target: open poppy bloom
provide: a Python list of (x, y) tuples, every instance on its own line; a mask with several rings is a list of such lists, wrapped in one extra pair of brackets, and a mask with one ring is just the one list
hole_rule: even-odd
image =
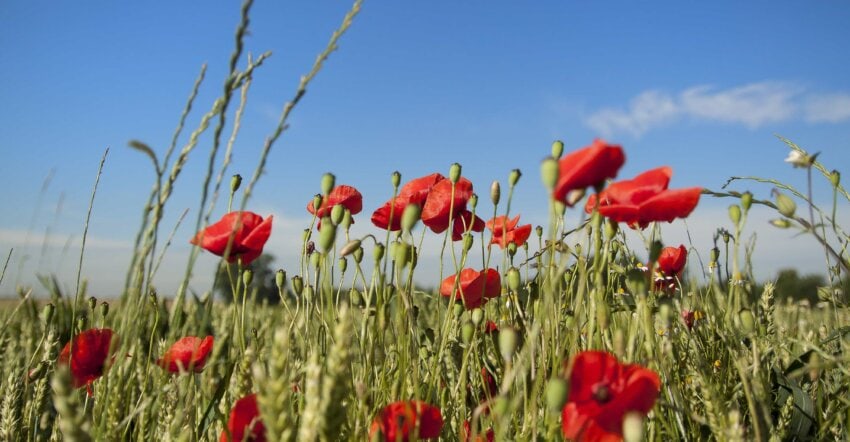
[[(698, 187), (682, 189), (668, 190), (669, 181), (672, 175), (672, 169), (666, 166), (647, 171), (630, 180), (619, 181), (611, 184), (598, 195), (598, 210), (602, 215), (615, 221), (627, 223), (632, 228), (646, 228), (651, 222), (660, 221), (672, 222), (676, 218), (686, 218), (698, 204), (702, 189)], [(586, 204), (585, 211), (590, 214), (597, 205), (597, 195), (591, 195)]]
[(637, 412), (645, 415), (651, 410), (660, 391), (660, 380), (658, 375), (653, 371), (636, 364), (622, 364), (611, 354), (601, 351), (586, 351), (574, 356), (570, 378), (569, 399), (562, 412), (562, 430), (565, 438), (577, 441), (621, 441), (623, 436), (622, 428), (625, 415), (630, 412)]
[(671, 288), (675, 288), (677, 284), (677, 279), (681, 274), (685, 267), (687, 259), (687, 250), (683, 244), (678, 247), (667, 247), (663, 248), (659, 256), (657, 273), (655, 279), (655, 285), (657, 289)]
[(472, 434), (471, 423), (467, 420), (464, 420), (462, 428), (462, 436), (461, 440), (464, 442), (494, 442), (495, 438), (494, 430), (490, 428), (483, 432), (477, 432), (473, 438)]
[(595, 139), (591, 145), (567, 154), (559, 160), (559, 178), (554, 190), (553, 196), (555, 199), (570, 205), (567, 196), (572, 190), (580, 190), (590, 186), (596, 186), (602, 183), (607, 179), (616, 177), (618, 171), (625, 161), (625, 156), (620, 145), (611, 145), (600, 139)]
[(182, 371), (193, 371), (197, 373), (203, 370), (207, 358), (213, 347), (214, 341), (213, 335), (202, 338), (192, 336), (188, 336), (180, 339), (174, 343), (156, 363), (167, 370), (172, 373), (178, 373)]
[(453, 185), (450, 179), (444, 178), (435, 184), (430, 190), (422, 208), (421, 221), (435, 233), (442, 233), (448, 228), (452, 221), (462, 223), (460, 227), (454, 225), (453, 230), (453, 240), (460, 240), (459, 236), (454, 235), (458, 230), (465, 231), (465, 227), (472, 224), (474, 231), (483, 231), (484, 223), (477, 216), (473, 219), (471, 213), (466, 210), (466, 205), (473, 192), (473, 184), (465, 178), (461, 178)]
[(64, 346), (58, 357), (58, 364), (70, 365), (70, 371), (75, 389), (85, 386), (91, 396), (91, 384), (103, 374), (109, 362), (109, 356), (113, 335), (113, 330), (106, 328), (101, 329), (91, 329), (83, 331)]
[(248, 264), (261, 255), (265, 244), (271, 233), (272, 215), (265, 219), (255, 213), (246, 211), (242, 212), (235, 211), (224, 215), (220, 221), (210, 225), (205, 229), (197, 234), (190, 242), (201, 247), (218, 256), (223, 256), (227, 250), (228, 242), (232, 243), (227, 260), (232, 263), (241, 258), (243, 264)]
[(312, 201), (307, 204), (307, 209), (309, 213), (314, 214), (319, 219), (329, 215), (334, 206), (341, 205), (350, 211), (352, 215), (360, 213), (362, 209), (362, 194), (354, 187), (346, 185), (339, 185), (334, 187), (330, 193), (323, 199), (318, 211), (314, 207)]
[(380, 434), (379, 440), (390, 442), (400, 441), (409, 442), (415, 437), (422, 439), (430, 439), (439, 437), (443, 424), (442, 416), (439, 408), (417, 400), (401, 401), (392, 403), (383, 408), (373, 421), (370, 428), (370, 440), (374, 440), (376, 434)]
[(486, 227), (492, 232), (492, 238), (490, 244), (498, 244), (503, 250), (509, 243), (513, 243), (518, 247), (524, 245), (531, 233), (531, 224), (516, 227), (519, 221), (519, 215), (510, 220), (506, 216), (502, 215), (493, 218), (486, 223)]
[[(494, 269), (489, 269), (478, 271), (468, 268), (460, 271), (460, 278), (455, 296), (456, 299), (462, 299), (466, 309), (470, 310), (481, 306), (489, 299), (497, 297), (501, 294), (501, 282), (499, 273)], [(440, 294), (447, 297), (452, 296), (457, 275), (452, 275), (443, 280), (440, 287)]]
[(401, 187), (394, 200), (387, 201), (385, 204), (374, 212), (371, 218), (373, 224), (378, 227), (386, 230), (397, 231), (401, 229), (401, 217), (408, 204), (416, 204), (421, 207), (425, 202), (432, 187), (438, 182), (445, 178), (439, 173), (430, 174), (410, 181)]
[(237, 442), (245, 440), (253, 442), (265, 442), (265, 428), (261, 419), (257, 403), (255, 394), (250, 394), (236, 401), (231, 411), (227, 425), (227, 429), (221, 433), (220, 442)]

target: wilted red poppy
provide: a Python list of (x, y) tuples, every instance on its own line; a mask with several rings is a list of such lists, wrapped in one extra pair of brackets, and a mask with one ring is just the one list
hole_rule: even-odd
[(472, 435), (471, 425), (469, 421), (465, 420), (462, 427), (462, 442), (493, 442), (495, 439), (495, 435), (494, 430), (490, 428), (483, 432), (481, 431), (476, 432), (474, 438)]
[[(676, 218), (685, 218), (691, 213), (698, 203), (702, 191), (701, 187), (671, 190), (667, 189), (673, 171), (668, 167), (660, 167), (643, 173), (630, 180), (619, 181), (611, 184), (599, 194), (599, 213), (617, 222), (625, 222), (633, 228), (639, 227), (644, 229), (650, 222), (661, 221), (671, 222)], [(596, 195), (591, 195), (587, 202), (585, 209), (589, 214), (593, 211), (597, 201)]]
[(607, 179), (616, 177), (618, 171), (625, 161), (625, 156), (621, 146), (608, 144), (600, 139), (595, 139), (591, 145), (570, 153), (559, 160), (559, 178), (553, 193), (554, 198), (569, 205), (567, 197), (570, 191), (583, 189), (589, 186), (595, 186), (602, 183)]
[(562, 430), (565, 437), (577, 441), (622, 441), (622, 428), (624, 416), (629, 412), (648, 413), (652, 408), (660, 391), (660, 379), (655, 372), (635, 364), (620, 364), (616, 357), (606, 352), (598, 351), (586, 351), (574, 356), (570, 378), (569, 399), (562, 412)]
[(453, 220), (466, 210), (466, 205), (473, 192), (473, 184), (468, 180), (462, 177), (454, 185), (450, 179), (445, 178), (436, 183), (430, 190), (422, 208), (421, 221), (435, 233), (441, 233), (445, 231)]
[(392, 403), (383, 408), (373, 421), (370, 428), (370, 441), (380, 432), (380, 440), (388, 442), (403, 441), (411, 441), (416, 435), (420, 439), (429, 439), (439, 437), (444, 422), (439, 408), (417, 400), (401, 401)]
[(221, 433), (220, 442), (237, 442), (245, 440), (253, 442), (265, 442), (265, 428), (261, 419), (257, 403), (255, 394), (250, 394), (236, 401), (231, 411), (227, 425), (227, 429)]
[(341, 205), (350, 211), (352, 215), (360, 213), (362, 209), (362, 195), (356, 188), (346, 185), (339, 185), (334, 187), (330, 193), (324, 198), (318, 212), (314, 209), (312, 200), (307, 205), (307, 209), (309, 213), (314, 214), (320, 219), (325, 216), (329, 216), (334, 206)]
[[(501, 283), (498, 271), (490, 269), (479, 271), (468, 268), (460, 271), (460, 279), (456, 292), (455, 299), (462, 299), (466, 309), (473, 309), (481, 306), (489, 299), (497, 297), (501, 294)], [(440, 291), (441, 295), (448, 297), (452, 295), (457, 275), (452, 275), (443, 280), (440, 287)]]
[(191, 370), (195, 372), (202, 372), (207, 358), (213, 347), (214, 341), (213, 335), (202, 338), (192, 336), (188, 336), (180, 339), (174, 343), (156, 363), (172, 373), (178, 373), (182, 370), (184, 371)]
[(531, 233), (531, 224), (529, 224), (517, 227), (520, 216), (518, 215), (512, 219), (508, 219), (507, 216), (502, 215), (493, 218), (486, 223), (486, 227), (492, 232), (492, 238), (490, 244), (498, 244), (503, 250), (509, 243), (513, 243), (518, 247), (524, 245)]
[(485, 229), (485, 224), (483, 220), (468, 210), (465, 210), (455, 217), (453, 222), (452, 233), (452, 241), (458, 241), (462, 239), (464, 233), (468, 231), (475, 232), (481, 232)]
[(241, 257), (243, 264), (248, 264), (261, 255), (265, 244), (271, 234), (272, 215), (265, 219), (255, 213), (246, 211), (242, 212), (236, 211), (224, 215), (221, 220), (209, 226), (194, 237), (189, 243), (197, 245), (218, 256), (223, 256), (232, 236), (232, 243), (227, 262), (234, 262)]
[(91, 383), (102, 375), (109, 362), (109, 355), (113, 334), (112, 329), (104, 328), (102, 329), (91, 329), (83, 331), (64, 346), (59, 355), (58, 360), (59, 364), (68, 365), (70, 362), (70, 371), (75, 389), (85, 386), (91, 395)]
[[(371, 218), (374, 225), (385, 230), (397, 231), (401, 229), (401, 218), (404, 211), (408, 204), (415, 204), (423, 206), (432, 187), (438, 182), (445, 178), (439, 173), (435, 173), (427, 176), (420, 177), (410, 181), (401, 187), (398, 194), (394, 200), (387, 201), (385, 204), (374, 212)], [(392, 225), (389, 224), (392, 210)]]

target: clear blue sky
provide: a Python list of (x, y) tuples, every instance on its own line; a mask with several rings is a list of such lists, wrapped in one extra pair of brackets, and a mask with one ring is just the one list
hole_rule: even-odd
[[(673, 187), (700, 185), (717, 190), (731, 174), (770, 176), (802, 186), (803, 175), (782, 162), (788, 151), (772, 134), (782, 134), (821, 156), (826, 165), (841, 169), (850, 162), (850, 4), (843, 1), (799, 2), (558, 2), (368, 2), (292, 117), (291, 127), (276, 146), (250, 208), (281, 216), (272, 237), (282, 246), (300, 235), (305, 204), (317, 190), (322, 172), (333, 171), (339, 183), (356, 185), (366, 196), (358, 225), (367, 230), (369, 213), (389, 197), (389, 173), (398, 169), (406, 179), (446, 169), (459, 161), (483, 197), (493, 179), (504, 181), (511, 168), (525, 172), (512, 210), (532, 222), (542, 222), (546, 199), (538, 178), (538, 165), (554, 139), (563, 139), (570, 150), (586, 145), (597, 135), (624, 145), (628, 157), (621, 178), (664, 164), (674, 167)], [(58, 271), (70, 281), (67, 262), (79, 252), (70, 237), (81, 233), (94, 175), (103, 149), (112, 147), (101, 182), (91, 228), (92, 242), (84, 272), (99, 291), (113, 291), (125, 263), (154, 174), (147, 159), (126, 147), (129, 139), (140, 139), (163, 154), (201, 64), (209, 63), (207, 78), (188, 124), (192, 129), (221, 89), (239, 13), (238, 2), (69, 2), (19, 1), (0, 5), (0, 181), (4, 211), (0, 211), (0, 253), (17, 250), (0, 292), (7, 292), (14, 282), (31, 283), (33, 272)], [(256, 1), (245, 49), (256, 55), (269, 49), (274, 54), (256, 74), (231, 172), (251, 175), (265, 136), (272, 130), (282, 107), (350, 5), (346, 2)], [(192, 157), (167, 213), (166, 234), (184, 208), (190, 208), (189, 222), (178, 232), (173, 251), (176, 258), (187, 252), (210, 141), (207, 136)], [(700, 223), (724, 225), (726, 201), (703, 200)], [(784, 239), (764, 225), (765, 213), (753, 230)], [(763, 277), (776, 266), (794, 263), (764, 260)], [(816, 248), (811, 241), (795, 241), (789, 250)], [(814, 272), (824, 267), (817, 259), (800, 267)], [(42, 257), (41, 244), (47, 231), (50, 252)], [(767, 196), (770, 188), (750, 186), (760, 196)], [(49, 171), (55, 171), (45, 192), (40, 191)], [(174, 283), (165, 273), (162, 286)], [(289, 251), (269, 250), (281, 257)]]

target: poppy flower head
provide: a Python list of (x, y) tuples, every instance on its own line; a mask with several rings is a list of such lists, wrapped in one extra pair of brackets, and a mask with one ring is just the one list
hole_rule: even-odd
[(403, 441), (411, 441), (416, 435), (420, 439), (430, 439), (439, 437), (443, 424), (443, 419), (439, 408), (417, 400), (401, 401), (392, 403), (383, 408), (373, 421), (370, 428), (370, 440), (374, 440), (376, 434), (380, 433), (380, 440), (388, 442)]
[(575, 356), (572, 363), (568, 401), (562, 412), (562, 430), (565, 438), (576, 440), (622, 440), (622, 427), (624, 416), (630, 412), (648, 413), (652, 408), (660, 391), (660, 379), (655, 372), (635, 364), (622, 364), (610, 353), (599, 351), (585, 351)]
[(309, 213), (314, 214), (320, 219), (329, 215), (334, 206), (341, 205), (350, 211), (352, 215), (359, 214), (362, 210), (362, 194), (356, 188), (346, 185), (336, 185), (327, 196), (323, 198), (322, 203), (317, 212), (312, 201), (307, 204), (307, 209)]
[(486, 227), (492, 232), (492, 236), (490, 244), (498, 244), (503, 250), (508, 244), (513, 243), (518, 247), (523, 245), (529, 237), (532, 229), (530, 224), (517, 227), (519, 220), (519, 215), (510, 220), (506, 216), (502, 215), (493, 218), (486, 223)]
[(443, 178), (431, 188), (422, 208), (421, 221), (435, 233), (442, 233), (448, 228), (452, 220), (466, 210), (466, 205), (473, 192), (473, 184), (465, 178), (460, 178), (454, 185), (449, 178)]
[(92, 383), (103, 374), (110, 360), (109, 355), (114, 334), (110, 328), (85, 330), (75, 337), (64, 346), (58, 357), (59, 364), (70, 365), (70, 370), (75, 389), (84, 386), (89, 388)]
[(630, 180), (624, 180), (613, 183), (597, 195), (591, 195), (586, 204), (585, 209), (587, 213), (591, 213), (597, 206), (600, 213), (604, 216), (618, 222), (623, 222), (634, 228), (646, 228), (651, 222), (662, 221), (672, 222), (675, 218), (686, 218), (697, 205), (702, 191), (700, 187), (681, 189), (669, 190), (668, 185), (673, 171), (668, 167), (660, 167), (643, 173)]
[(220, 442), (236, 442), (245, 440), (253, 442), (266, 442), (265, 428), (261, 419), (255, 393), (251, 394), (236, 401), (231, 411), (227, 425), (227, 430), (222, 432), (220, 438)]
[(171, 373), (178, 373), (182, 371), (193, 371), (197, 373), (202, 371), (209, 355), (213, 347), (214, 341), (213, 335), (202, 338), (192, 336), (188, 336), (180, 339), (174, 343), (156, 363)]
[(224, 215), (219, 221), (206, 227), (203, 231), (197, 233), (190, 243), (197, 245), (218, 256), (223, 256), (227, 251), (228, 243), (231, 243), (227, 260), (232, 263), (241, 257), (243, 264), (248, 264), (261, 255), (265, 244), (271, 233), (272, 215), (264, 219), (255, 213), (246, 211), (235, 211)]
[(658, 270), (665, 276), (676, 277), (684, 270), (687, 258), (687, 250), (683, 244), (677, 247), (666, 247), (662, 249), (658, 259)]
[[(460, 271), (460, 280), (458, 283), (455, 299), (461, 299), (466, 309), (470, 310), (481, 306), (492, 298), (498, 297), (501, 293), (501, 282), (499, 272), (493, 269), (488, 269), (479, 271), (469, 268)], [(442, 281), (440, 288), (441, 296), (451, 297), (455, 287), (457, 274), (448, 277)]]
[(412, 180), (401, 187), (398, 194), (395, 198), (388, 201), (373, 213), (371, 220), (374, 225), (382, 229), (393, 231), (397, 231), (401, 229), (401, 218), (404, 211), (408, 204), (416, 204), (420, 206), (424, 205), (430, 191), (433, 186), (444, 178), (441, 174), (436, 173), (425, 176)]
[(591, 186), (596, 186), (608, 179), (616, 177), (618, 171), (625, 161), (625, 156), (621, 146), (609, 144), (600, 139), (595, 139), (591, 145), (567, 154), (559, 160), (559, 178), (552, 196), (557, 200), (569, 204), (567, 196), (572, 190), (579, 190)]

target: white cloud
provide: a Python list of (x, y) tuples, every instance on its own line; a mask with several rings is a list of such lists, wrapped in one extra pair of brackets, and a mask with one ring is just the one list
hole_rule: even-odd
[(805, 111), (805, 118), (807, 122), (816, 123), (837, 123), (850, 120), (850, 94), (839, 93), (829, 94), (811, 96), (806, 104)]
[[(8, 229), (0, 229), (0, 242), (3, 246), (15, 248), (20, 247), (81, 247), (82, 235), (54, 234), (50, 234), (34, 233), (22, 230)], [(132, 249), (132, 242), (117, 240), (88, 235), (86, 239), (86, 248), (111, 249)]]
[(611, 136), (616, 133), (628, 133), (635, 137), (639, 137), (650, 130), (667, 125), (680, 119), (688, 119), (696, 121), (711, 121), (742, 125), (750, 129), (756, 129), (768, 124), (783, 122), (802, 117), (809, 123), (837, 123), (850, 120), (850, 94), (839, 93), (816, 95), (806, 94), (802, 86), (787, 82), (763, 81), (725, 89), (720, 89), (706, 85), (695, 86), (674, 94), (656, 90), (645, 91), (634, 97), (626, 108), (609, 107), (597, 110), (584, 119), (585, 125), (605, 136)]

